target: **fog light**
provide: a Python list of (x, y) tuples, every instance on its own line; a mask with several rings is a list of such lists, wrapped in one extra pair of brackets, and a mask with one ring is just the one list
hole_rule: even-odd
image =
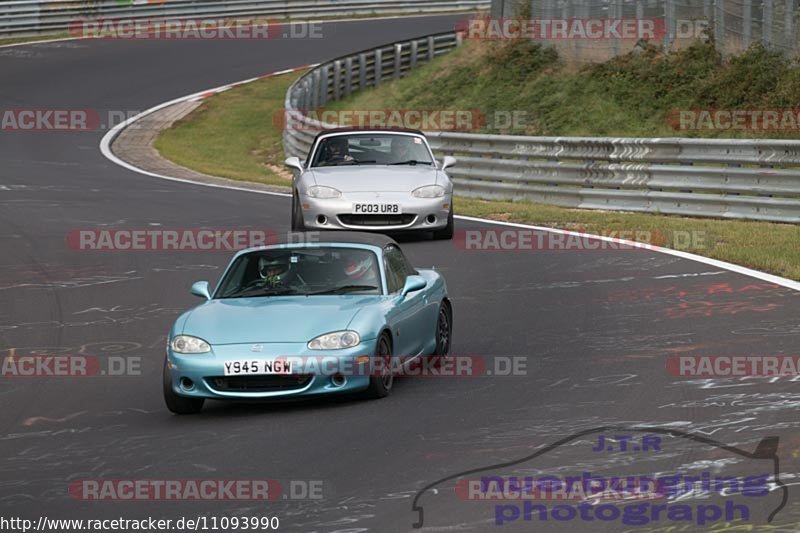
[(436, 222), (436, 218), (435, 215), (431, 214), (426, 217), (426, 222), (429, 224), (433, 224)]
[(327, 224), (327, 217), (323, 215), (319, 215), (317, 218), (317, 223), (321, 225), (323, 225)]
[(331, 383), (336, 387), (340, 387), (345, 385), (346, 383), (346, 377), (340, 374), (337, 374), (331, 377)]
[(182, 389), (189, 391), (194, 389), (194, 384), (192, 380), (188, 378), (184, 377), (183, 376), (180, 380), (180, 384)]

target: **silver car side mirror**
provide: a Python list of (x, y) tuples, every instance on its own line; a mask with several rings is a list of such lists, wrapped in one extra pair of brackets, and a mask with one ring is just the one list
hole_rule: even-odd
[(457, 163), (457, 161), (455, 157), (449, 156), (445, 156), (443, 160), (442, 166), (442, 170), (446, 170), (447, 168), (454, 167)]
[(298, 157), (290, 157), (285, 160), (284, 164), (288, 167), (300, 171), (298, 172), (303, 172), (304, 168), (303, 164)]

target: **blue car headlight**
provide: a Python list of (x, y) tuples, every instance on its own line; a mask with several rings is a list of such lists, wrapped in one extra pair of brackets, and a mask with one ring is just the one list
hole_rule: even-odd
[(211, 351), (210, 345), (202, 339), (187, 335), (176, 335), (169, 344), (173, 352), (184, 354), (193, 354), (206, 353)]
[(360, 343), (360, 337), (357, 332), (348, 330), (325, 334), (317, 337), (309, 342), (307, 346), (311, 350), (332, 350), (348, 348), (356, 346)]

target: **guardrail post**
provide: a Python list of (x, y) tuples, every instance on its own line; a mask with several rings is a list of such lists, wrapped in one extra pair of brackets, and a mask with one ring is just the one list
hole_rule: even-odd
[(344, 91), (344, 96), (348, 96), (352, 91), (352, 57), (347, 57), (345, 61)]
[(765, 47), (771, 47), (773, 43), (772, 41), (773, 35), (773, 0), (764, 0), (762, 4), (762, 41)]
[[(610, 6), (610, 10), (613, 9), (613, 15), (610, 16), (610, 18), (615, 19), (622, 19), (622, 11), (623, 7), (622, 0), (612, 0), (612, 5)], [(621, 55), (621, 44), (619, 38), (613, 38), (611, 41), (612, 55), (615, 57)], [(670, 0), (666, 0), (666, 4), (671, 4)], [(669, 30), (666, 32), (669, 33)]]
[(393, 75), (394, 79), (398, 79), (401, 77), (402, 59), (402, 53), (403, 47), (402, 42), (394, 45), (394, 71)]
[(321, 81), (319, 99), (319, 107), (323, 108), (327, 105), (329, 92), (329, 70), (328, 66), (323, 66), (321, 70)]
[(359, 89), (363, 89), (367, 87), (366, 76), (367, 62), (365, 53), (361, 53), (359, 56)]
[(303, 82), (302, 89), (302, 109), (307, 110), (311, 109), (310, 98), (310, 89), (309, 80), (307, 79)]
[(742, 47), (746, 48), (752, 43), (752, 4), (751, 0), (743, 0), (742, 5), (742, 38), (743, 40)]
[(381, 84), (383, 75), (382, 70), (382, 64), (383, 58), (381, 49), (375, 49), (374, 70), (374, 86), (377, 86)]
[[(673, 0), (666, 0), (664, 5), (665, 19), (665, 24), (666, 28), (664, 39), (664, 48), (669, 49), (673, 44), (676, 34), (676, 27), (677, 25), (675, 13), (675, 4)], [(637, 17), (639, 6), (637, 3)]]
[(319, 70), (315, 69), (312, 74), (312, 104), (314, 110), (320, 108), (320, 79), (321, 75)]
[(795, 48), (793, 40), (794, 35), (793, 30), (793, 22), (796, 10), (795, 9), (795, 0), (785, 0), (784, 7), (784, 44), (787, 50), (794, 51)]
[(341, 61), (339, 60), (334, 61), (333, 84), (333, 100), (338, 101), (341, 96)]
[(715, 41), (715, 48), (720, 54), (724, 53), (725, 46), (725, 6), (724, 4), (725, 0), (714, 0), (714, 16), (713, 29)]
[(427, 54), (428, 52), (428, 61), (432, 61), (435, 57), (435, 40), (433, 36), (429, 36), (427, 40), (428, 49)]
[(412, 69), (416, 68), (417, 64), (418, 50), (418, 41), (414, 40), (415, 41), (411, 41), (410, 60), (410, 68)]

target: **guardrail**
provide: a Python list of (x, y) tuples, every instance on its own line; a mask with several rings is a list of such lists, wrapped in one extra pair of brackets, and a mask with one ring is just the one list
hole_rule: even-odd
[(284, 145), (286, 153), (304, 158), (310, 149), (312, 141), (318, 132), (336, 126), (315, 121), (303, 114), (302, 110), (322, 109), (329, 101), (335, 101), (357, 90), (377, 86), (384, 82), (402, 77), (418, 65), (429, 61), (452, 50), (461, 43), (461, 35), (450, 32), (390, 44), (379, 48), (348, 55), (320, 65), (296, 80), (287, 93), (285, 104)]
[[(427, 132), (429, 141), (437, 156), (455, 155), (459, 165), (447, 171), (455, 183), (457, 195), (491, 199), (521, 199), (576, 208), (599, 209), (800, 223), (800, 141), (757, 140), (536, 137), (443, 132)], [(328, 61), (303, 75), (288, 90), (285, 103), (284, 147), (287, 155), (305, 158), (317, 133), (334, 125), (316, 121), (303, 114), (302, 110), (318, 109), (356, 90), (403, 76), (418, 65), (453, 49), (461, 41), (456, 33), (447, 33), (394, 44)]]
[(491, 0), (261, 0), (164, 0), (145, 3), (136, 3), (132, 0), (14, 0), (0, 2), (0, 37), (30, 35), (68, 31), (71, 24), (83, 19), (114, 19), (119, 20), (164, 19), (269, 16), (289, 19), (313, 17), (394, 14), (406, 14), (465, 11), (489, 8)]

